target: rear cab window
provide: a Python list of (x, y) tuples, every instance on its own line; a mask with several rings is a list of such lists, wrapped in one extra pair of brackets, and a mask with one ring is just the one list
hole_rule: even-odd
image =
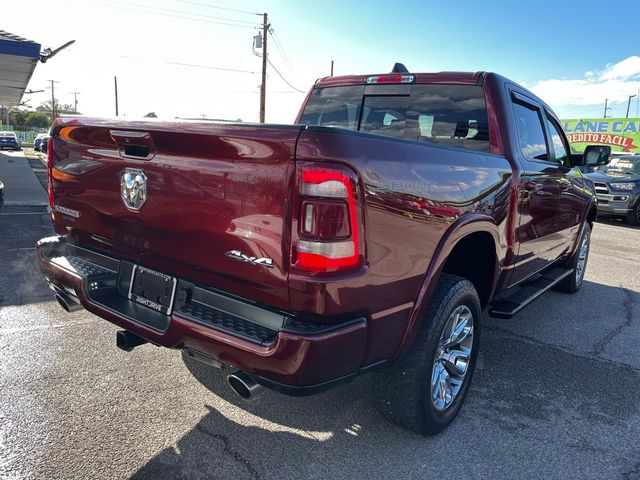
[(486, 104), (482, 87), (474, 85), (418, 84), (342, 86), (315, 88), (305, 107), (300, 123), (305, 125), (332, 126), (409, 140), (433, 143), (486, 152), (490, 151)]

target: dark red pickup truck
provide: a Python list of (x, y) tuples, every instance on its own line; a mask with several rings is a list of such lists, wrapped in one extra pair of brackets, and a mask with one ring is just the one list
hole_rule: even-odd
[(577, 170), (590, 156), (572, 156), (557, 118), (545, 103), (513, 82), (493, 73), (410, 74), (400, 67), (392, 74), (323, 78), (312, 87), (294, 125), (273, 125), (142, 122), (88, 118), (57, 119), (52, 128), (49, 155), (51, 213), (57, 236), (41, 240), (37, 247), (38, 262), (58, 301), (68, 312), (82, 307), (124, 329), (117, 333), (117, 345), (126, 351), (146, 342), (182, 350), (185, 355), (225, 369), (230, 385), (245, 398), (266, 387), (291, 395), (311, 395), (367, 372), (375, 372), (375, 402), (384, 416), (407, 428), (432, 435), (450, 424), (465, 398), (477, 360), (481, 312), (507, 318), (551, 287), (575, 293), (581, 285), (587, 260), (591, 225), (597, 214), (593, 185)]

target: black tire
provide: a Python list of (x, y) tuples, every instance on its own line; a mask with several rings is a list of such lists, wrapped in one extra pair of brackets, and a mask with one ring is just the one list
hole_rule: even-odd
[[(410, 350), (389, 369), (375, 375), (373, 398), (376, 408), (385, 418), (402, 427), (423, 435), (435, 435), (447, 427), (456, 417), (464, 401), (472, 378), (476, 363), (480, 337), (480, 321), (481, 309), (479, 299), (473, 284), (463, 278), (447, 274), (443, 274), (439, 282), (416, 339)], [(452, 313), (460, 306), (466, 306), (472, 314), (473, 331), (471, 349), (467, 370), (457, 394), (449, 406), (440, 412), (434, 405), (431, 382), (439, 344), (444, 329)]]
[(626, 219), (628, 224), (635, 226), (639, 226), (640, 224), (640, 199), (636, 204), (632, 211), (627, 214), (627, 218)]
[[(566, 261), (566, 266), (572, 269), (572, 273), (556, 285), (554, 288), (559, 291), (572, 294), (578, 292), (583, 282), (586, 269), (588, 263), (588, 259), (590, 248), (590, 237), (591, 230), (589, 224), (586, 223), (576, 251), (573, 256)], [(586, 256), (584, 259), (584, 265), (581, 271), (577, 268), (580, 260), (580, 251), (586, 237)]]

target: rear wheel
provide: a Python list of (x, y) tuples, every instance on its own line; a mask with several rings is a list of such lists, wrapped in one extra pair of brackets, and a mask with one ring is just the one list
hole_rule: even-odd
[(476, 290), (468, 280), (444, 273), (438, 285), (415, 342), (411, 349), (391, 370), (380, 373), (375, 378), (374, 402), (382, 415), (400, 426), (421, 434), (434, 435), (446, 428), (455, 418), (465, 399), (476, 364), (479, 342), (481, 308)]
[(590, 246), (590, 228), (589, 224), (585, 224), (584, 230), (576, 251), (572, 257), (567, 262), (567, 266), (572, 268), (572, 273), (560, 282), (554, 289), (568, 293), (576, 293), (582, 285), (587, 264)]

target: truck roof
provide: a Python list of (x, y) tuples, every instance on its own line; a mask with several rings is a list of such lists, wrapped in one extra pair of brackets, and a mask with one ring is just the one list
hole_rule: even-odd
[[(407, 73), (406, 75), (415, 75), (415, 83), (446, 84), (465, 84), (469, 85), (480, 84), (486, 72), (456, 72), (444, 71), (446, 72), (424, 73)], [(316, 81), (315, 86), (318, 87), (348, 85), (359, 85), (364, 84), (366, 79), (373, 76), (404, 75), (399, 73), (377, 73), (379, 74), (357, 75), (351, 75), (328, 77), (321, 78)]]

